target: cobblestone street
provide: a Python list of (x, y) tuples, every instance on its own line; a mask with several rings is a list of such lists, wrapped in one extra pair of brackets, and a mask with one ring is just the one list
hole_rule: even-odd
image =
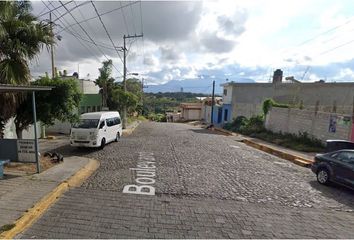
[[(65, 155), (83, 156), (99, 160), (101, 164), (100, 168), (79, 188), (72, 189), (66, 193), (29, 229), (18, 237), (25, 238), (354, 238), (352, 226), (354, 219), (354, 192), (339, 186), (322, 186), (317, 183), (315, 175), (308, 169), (254, 149), (229, 137), (185, 124), (161, 123), (153, 123), (147, 122), (140, 125), (131, 136), (122, 138), (120, 142), (107, 145), (103, 150), (75, 149), (68, 146), (61, 147), (57, 150)], [(130, 169), (137, 167), (139, 154), (152, 153), (155, 160), (156, 174), (154, 186), (156, 190), (155, 196), (122, 193), (123, 187), (129, 184), (136, 184), (136, 173)]]

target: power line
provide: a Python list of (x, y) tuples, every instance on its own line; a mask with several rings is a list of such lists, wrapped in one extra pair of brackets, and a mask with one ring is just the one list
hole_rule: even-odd
[(132, 5), (130, 5), (130, 7), (132, 18), (132, 20), (134, 31), (135, 36), (137, 34), (136, 31), (135, 22), (135, 18), (133, 12)]
[[(54, 9), (49, 10), (49, 11), (42, 14), (40, 14), (44, 11), (42, 10), (37, 17), (38, 18), (39, 18), (50, 13), (51, 12), (52, 12), (62, 7), (63, 6), (57, 6), (59, 7), (55, 7)], [(66, 5), (72, 2), (73, 1), (69, 1), (64, 4)], [(42, 2), (45, 6), (45, 8), (48, 8), (47, 5), (45, 5), (43, 1)], [(50, 1), (49, 3), (51, 3)]]
[(91, 3), (97, 15), (98, 16), (101, 23), (109, 39), (112, 44), (113, 48), (115, 48), (115, 50), (117, 53), (122, 62), (123, 62), (123, 59), (121, 57), (119, 52), (115, 46), (113, 41), (103, 21), (102, 20), (101, 16), (100, 16), (98, 11), (95, 5), (92, 0), (91, 1)]
[(145, 52), (144, 36), (143, 25), (142, 7), (142, 1), (140, 0), (140, 14), (141, 30), (141, 34), (143, 35), (142, 40), (142, 54), (143, 60), (142, 65), (144, 69)]
[(123, 19), (128, 36), (129, 35), (130, 35), (126, 20), (126, 18), (124, 12), (124, 7), (123, 9), (122, 4), (123, 3), (119, 2), (121, 7), (121, 11), (122, 13)]
[(327, 53), (342, 47), (348, 45), (352, 43), (354, 43), (354, 39), (352, 40), (351, 40), (348, 42), (344, 43), (340, 45), (338, 45), (328, 50), (322, 52), (318, 55), (323, 55)]
[[(93, 42), (87, 39), (83, 38), (80, 34), (76, 33), (74, 28), (73, 27), (69, 27), (65, 28), (66, 26), (60, 18), (59, 21), (63, 26), (56, 24), (58, 26), (65, 30), (68, 33), (76, 38), (82, 39), (81, 40), (89, 43), (94, 44)], [(101, 47), (104, 48), (111, 50), (115, 50), (115, 49), (109, 46), (104, 43), (101, 43), (96, 41), (96, 44)], [(71, 25), (70, 24), (64, 17), (63, 19), (67, 25)], [(55, 8), (55, 6), (51, 3), (53, 2), (49, 2), (50, 5)], [(68, 30), (68, 28), (71, 28), (73, 31)], [(82, 14), (81, 10), (79, 9), (78, 9), (81, 14)], [(56, 17), (58, 16), (53, 13)], [(58, 9), (57, 11), (60, 13)], [(89, 27), (91, 26), (89, 25), (88, 25)], [(76, 4), (75, 1), (74, 3)], [(56, 34), (58, 34), (57, 32)], [(42, 1), (43, 3), (43, 0)]]
[(329, 33), (343, 26), (348, 24), (352, 21), (354, 20), (354, 17), (350, 19), (345, 22), (346, 23), (340, 24), (332, 28), (330, 28), (330, 29), (318, 34), (311, 38), (297, 45), (297, 46), (301, 46), (307, 43), (312, 41), (321, 36)]
[[(127, 4), (117, 8), (111, 10), (103, 13), (99, 15), (102, 16), (108, 14), (121, 9), (137, 3), (140, 1), (134, 1), (136, 2), (131, 2)], [(98, 18), (98, 16), (93, 17), (89, 18), (83, 20), (76, 23), (74, 23), (68, 26), (68, 27), (72, 27), (72, 26), (80, 24), (91, 20), (94, 19)], [(61, 32), (64, 31), (64, 29), (58, 32), (59, 33)], [(85, 3), (87, 3), (86, 1)]]
[[(92, 30), (90, 31), (94, 32), (92, 27), (89, 23), (89, 22), (84, 23), (88, 26), (89, 30)], [(83, 20), (84, 18), (85, 20), (85, 18), (81, 10), (80, 9), (79, 7), (78, 10)], [(76, 6), (78, 6), (75, 0), (74, 2)]]
[[(96, 54), (91, 51), (91, 49), (81, 42), (79, 38), (78, 40), (78, 37), (73, 34), (70, 30), (66, 30), (75, 37), (83, 47), (84, 47), (95, 56), (98, 60), (99, 62), (100, 60), (96, 55)], [(42, 1), (42, 3), (50, 10), (51, 10), (44, 2), (43, 0)], [(64, 25), (65, 25), (61, 19), (59, 19), (60, 22)], [(50, 3), (53, 8), (55, 6), (50, 2), (48, 3)], [(57, 16), (53, 11), (53, 15), (57, 17)], [(66, 21), (65, 19), (62, 20)]]
[[(69, 11), (65, 5), (63, 5), (62, 1), (59, 0), (59, 1), (61, 4), (71, 16), (74, 20), (79, 26), (81, 29), (87, 36), (96, 46), (97, 48), (104, 56), (107, 60), (110, 60), (102, 50), (98, 47), (96, 43), (92, 38), (82, 26), (73, 15), (70, 11), (69, 13)], [(116, 71), (122, 75), (122, 74), (117, 67), (113, 64), (112, 63), (113, 67), (117, 70)]]
[[(67, 12), (61, 15), (52, 21), (55, 22), (66, 15), (66, 14), (70, 13), (74, 10), (82, 6), (87, 4), (89, 2), (84, 2), (76, 6), (69, 10), (67, 10)], [(67, 9), (65, 5), (62, 6), (66, 9)]]

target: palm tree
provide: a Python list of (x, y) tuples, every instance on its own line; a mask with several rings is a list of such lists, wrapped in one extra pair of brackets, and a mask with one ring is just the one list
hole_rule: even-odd
[(114, 86), (114, 78), (111, 77), (112, 71), (112, 60), (108, 60), (101, 63), (103, 64), (102, 68), (99, 68), (100, 75), (99, 76), (94, 83), (100, 87), (100, 91), (102, 95), (102, 107), (107, 107), (108, 97), (109, 94)]
[[(53, 34), (51, 33), (49, 23), (41, 22), (31, 13), (31, 3), (28, 1), (0, 1), (0, 84), (12, 84), (17, 85), (21, 84), (28, 85), (31, 78), (28, 62), (36, 58), (45, 45), (48, 47), (54, 42)], [(6, 121), (14, 115), (19, 104), (24, 99), (22, 94), (6, 93), (0, 95), (0, 138), (3, 138), (3, 131)]]

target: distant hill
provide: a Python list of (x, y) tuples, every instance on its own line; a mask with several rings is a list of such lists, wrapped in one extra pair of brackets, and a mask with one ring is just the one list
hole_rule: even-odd
[[(156, 85), (150, 85), (143, 91), (152, 93), (165, 92), (180, 92), (183, 88), (183, 92), (188, 92), (208, 94), (212, 92), (212, 84), (213, 80), (215, 80), (215, 93), (220, 94), (222, 93), (222, 87), (219, 85), (227, 82), (225, 79), (205, 79), (196, 79), (176, 80), (172, 80), (164, 84)], [(230, 79), (230, 81), (246, 83), (251, 83), (256, 81), (246, 78), (236, 80)]]

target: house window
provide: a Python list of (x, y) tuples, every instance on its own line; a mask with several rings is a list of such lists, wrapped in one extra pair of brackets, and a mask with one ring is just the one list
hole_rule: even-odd
[(227, 89), (224, 89), (223, 91), (223, 95), (226, 96), (227, 96)]
[(228, 120), (228, 109), (225, 109), (224, 114), (224, 121), (227, 122)]

